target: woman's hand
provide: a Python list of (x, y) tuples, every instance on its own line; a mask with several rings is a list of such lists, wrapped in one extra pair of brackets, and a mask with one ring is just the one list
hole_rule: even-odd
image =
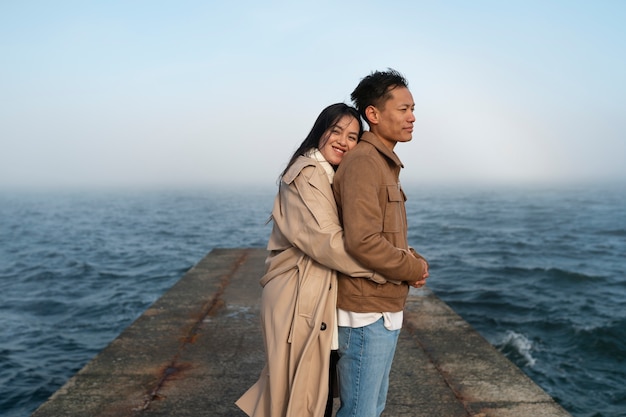
[(415, 288), (419, 288), (423, 287), (426, 283), (426, 279), (422, 279), (424, 280), (413, 282), (415, 283), (410, 284), (411, 287)]
[(426, 283), (426, 280), (429, 276), (428, 264), (424, 259), (418, 258), (422, 263), (424, 270), (423, 276), (421, 280), (413, 282), (414, 283), (409, 284), (410, 286), (415, 288), (419, 288), (423, 287)]

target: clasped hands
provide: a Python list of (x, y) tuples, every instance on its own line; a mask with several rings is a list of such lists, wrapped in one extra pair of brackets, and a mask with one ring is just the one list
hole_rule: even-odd
[(419, 288), (423, 287), (426, 283), (426, 280), (429, 276), (429, 267), (427, 262), (422, 258), (417, 258), (423, 265), (424, 271), (422, 279), (409, 284), (410, 286), (415, 288)]

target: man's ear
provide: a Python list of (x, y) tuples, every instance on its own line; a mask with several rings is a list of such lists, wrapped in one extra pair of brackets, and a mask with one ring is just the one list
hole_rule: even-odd
[(377, 109), (372, 105), (369, 105), (365, 110), (365, 115), (370, 125), (377, 125), (379, 121), (379, 114)]

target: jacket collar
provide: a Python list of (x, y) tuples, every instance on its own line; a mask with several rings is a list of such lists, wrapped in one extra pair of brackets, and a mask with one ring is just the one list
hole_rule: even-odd
[(394, 152), (384, 145), (382, 141), (373, 133), (369, 131), (364, 131), (361, 137), (361, 141), (367, 142), (373, 146), (382, 154), (402, 168), (404, 168), (404, 166), (397, 155)]
[(316, 162), (312, 159), (307, 157), (299, 156), (294, 162), (284, 175), (282, 179), (285, 183), (290, 184), (300, 172), (304, 167), (311, 165), (316, 165)]
[(308, 166), (312, 166), (316, 167), (315, 174), (307, 177), (307, 181), (314, 186), (321, 189), (321, 188), (328, 187), (331, 183), (326, 172), (319, 162), (309, 157), (299, 156), (282, 178), (282, 183), (291, 184), (304, 168)]

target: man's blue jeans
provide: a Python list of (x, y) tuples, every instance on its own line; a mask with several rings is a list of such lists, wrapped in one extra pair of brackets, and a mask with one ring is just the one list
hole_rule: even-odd
[(362, 328), (339, 327), (339, 359), (337, 367), (341, 405), (337, 413), (337, 417), (379, 417), (385, 406), (389, 382), (389, 374), (395, 351), (400, 330), (392, 331), (385, 329), (382, 318), (376, 322)]

